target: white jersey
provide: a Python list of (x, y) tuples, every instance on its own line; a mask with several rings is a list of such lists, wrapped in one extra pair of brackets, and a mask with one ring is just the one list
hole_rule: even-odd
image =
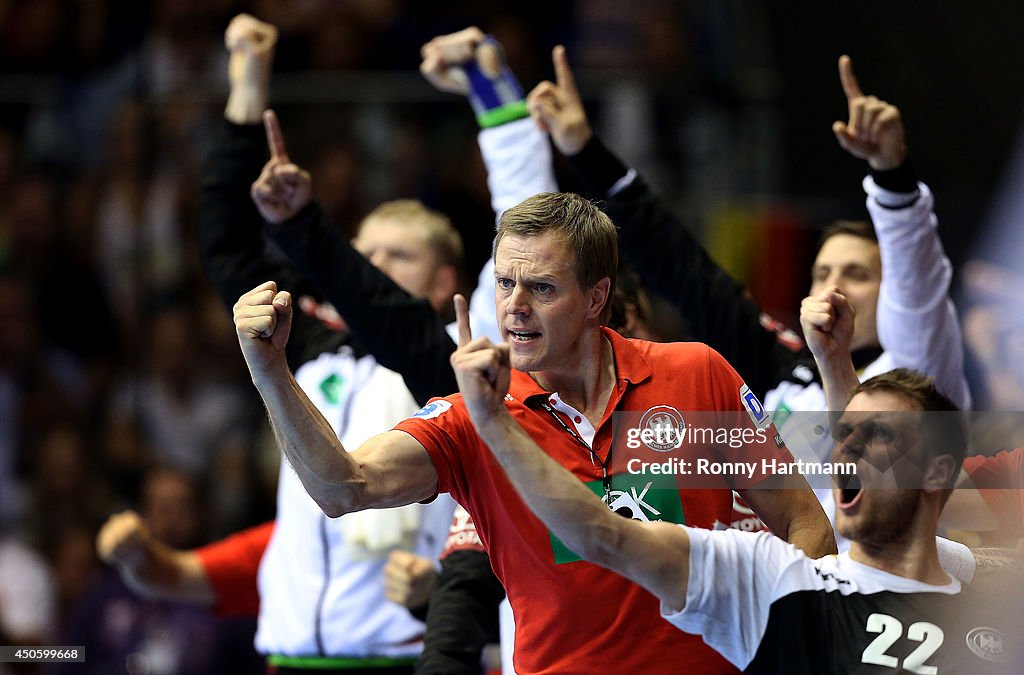
[(681, 630), (703, 636), (704, 641), (744, 672), (787, 673), (912, 673), (936, 675), (1021, 672), (1023, 639), (1020, 632), (1019, 607), (1008, 612), (962, 587), (955, 578), (942, 585), (932, 585), (892, 574), (853, 561), (847, 553), (813, 560), (794, 547), (768, 533), (745, 533), (734, 530), (712, 531), (686, 528), (690, 539), (689, 576), (684, 609), (678, 611), (662, 604), (662, 616)]
[[(384, 593), (383, 568), (391, 548), (402, 548), (436, 561), (439, 557), (451, 519), (455, 503), (445, 494), (428, 504), (351, 514), (335, 519), (328, 518), (306, 492), (293, 469), (286, 463), (282, 464), (278, 487), (277, 526), (259, 567), (260, 612), (255, 643), (258, 651), (269, 655), (349, 657), (386, 656), (416, 656), (424, 627), (404, 607), (389, 601)], [(369, 438), (387, 430), (419, 408), (399, 375), (377, 364), (372, 356), (356, 357), (348, 346), (335, 353), (325, 353), (301, 366), (295, 374), (298, 383), (334, 429), (345, 446), (353, 449)], [(390, 533), (394, 534), (390, 541), (373, 541)], [(369, 518), (348, 528), (347, 523)]]

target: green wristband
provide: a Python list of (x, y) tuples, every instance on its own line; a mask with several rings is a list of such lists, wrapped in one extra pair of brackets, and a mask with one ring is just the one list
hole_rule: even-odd
[(477, 119), (478, 123), (481, 128), (491, 128), (530, 116), (525, 101), (518, 101), (488, 110), (477, 115)]

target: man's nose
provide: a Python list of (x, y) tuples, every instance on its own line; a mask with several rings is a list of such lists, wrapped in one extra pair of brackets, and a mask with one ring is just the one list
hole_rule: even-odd
[(511, 315), (522, 314), (529, 314), (530, 310), (528, 290), (521, 284), (517, 284), (512, 290), (506, 300), (506, 312)]

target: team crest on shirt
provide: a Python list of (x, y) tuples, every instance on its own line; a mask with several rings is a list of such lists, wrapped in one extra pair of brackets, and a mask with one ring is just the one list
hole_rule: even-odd
[(652, 450), (658, 452), (669, 452), (679, 448), (684, 439), (686, 424), (681, 414), (676, 408), (666, 405), (658, 405), (650, 408), (642, 414), (637, 427), (636, 437), (645, 445)]
[(453, 405), (448, 401), (443, 399), (439, 399), (427, 404), (411, 416), (411, 418), (428, 419), (436, 418), (450, 409)]
[(999, 631), (990, 627), (975, 627), (966, 634), (966, 643), (969, 649), (977, 656), (988, 661), (999, 663), (1005, 663), (1008, 659), (1007, 638)]
[(765, 429), (772, 423), (772, 419), (756, 396), (745, 383), (739, 390), (739, 395), (742, 403), (748, 414), (758, 429)]
[[(679, 524), (686, 524), (679, 487), (673, 476), (665, 475), (642, 476), (627, 473), (612, 475), (610, 489), (606, 495), (603, 482), (600, 478), (583, 484), (605, 502), (610, 509), (620, 516), (641, 521), (662, 521)], [(582, 559), (549, 530), (552, 553), (555, 564), (576, 562)]]

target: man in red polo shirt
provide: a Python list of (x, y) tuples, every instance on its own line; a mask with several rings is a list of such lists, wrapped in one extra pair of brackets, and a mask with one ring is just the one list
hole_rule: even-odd
[[(503, 213), (495, 243), (497, 320), (506, 341), (496, 350), (474, 352), (496, 360), (482, 366), (495, 377), (505, 372), (494, 356), (503, 349), (514, 370), (504, 404), (521, 429), (616, 510), (638, 519), (663, 520), (707, 528), (729, 516), (734, 486), (773, 531), (815, 557), (836, 551), (830, 526), (808, 486), (799, 474), (775, 475), (765, 480), (777, 489), (749, 489), (762, 475), (744, 484), (719, 478), (702, 486), (722, 489), (681, 490), (670, 476), (670, 489), (645, 489), (650, 477), (619, 470), (625, 446), (613, 458), (613, 412), (628, 412), (663, 426), (697, 411), (735, 411), (773, 439), (775, 427), (733, 369), (715, 352), (702, 344), (660, 344), (625, 339), (601, 326), (613, 288), (617, 258), (616, 230), (610, 220), (591, 203), (573, 194), (540, 194)], [(331, 516), (367, 508), (395, 506), (430, 499), (439, 492), (450, 492), (471, 514), (511, 602), (517, 623), (515, 666), (520, 675), (543, 672), (733, 672), (733, 668), (696, 638), (682, 634), (658, 618), (658, 601), (647, 591), (607, 570), (579, 559), (530, 512), (476, 433), (460, 394), (434, 400), (395, 428), (347, 452), (292, 379), (284, 358), (292, 309), (291, 297), (270, 281), (242, 296), (234, 309), (236, 331), (253, 380), (265, 402), (280, 445), (314, 500)], [(780, 442), (760, 445), (758, 459), (792, 460)], [(750, 448), (717, 447), (721, 461), (737, 458)]]

